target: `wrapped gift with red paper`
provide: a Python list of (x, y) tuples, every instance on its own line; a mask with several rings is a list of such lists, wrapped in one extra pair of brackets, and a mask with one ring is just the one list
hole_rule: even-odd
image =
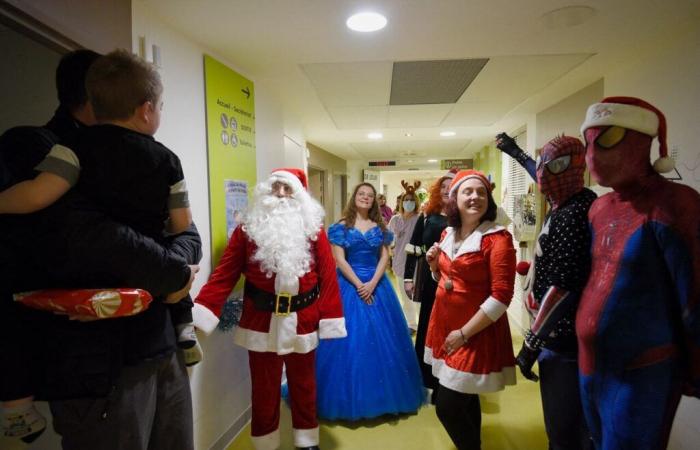
[(77, 289), (73, 290), (59, 289), (50, 289), (14, 294), (14, 300), (34, 309), (47, 311), (74, 316), (92, 317), (100, 319), (123, 317), (137, 314), (145, 310), (153, 300), (150, 293), (142, 289), (120, 288), (113, 289)]

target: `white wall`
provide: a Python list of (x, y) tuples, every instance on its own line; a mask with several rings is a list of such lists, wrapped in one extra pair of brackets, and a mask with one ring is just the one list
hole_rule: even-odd
[(363, 169), (367, 167), (367, 162), (363, 160), (347, 160), (347, 192), (346, 194), (348, 198), (346, 198), (344, 204), (346, 204), (349, 197), (351, 196), (354, 189), (357, 185), (363, 182)]
[[(193, 293), (197, 293), (210, 274), (210, 248), (203, 63), (203, 54), (208, 53), (255, 82), (256, 110), (256, 142), (258, 179), (268, 175), (272, 168), (287, 165), (299, 166), (301, 150), (292, 150), (293, 161), (288, 161), (285, 155), (288, 151), (285, 146), (283, 117), (280, 105), (264, 86), (242, 68), (195, 43), (163, 23), (149, 12), (146, 2), (133, 2), (133, 49), (138, 49), (138, 36), (145, 36), (148, 42), (161, 47), (162, 66), (160, 70), (164, 86), (164, 107), (161, 127), (155, 137), (181, 157), (189, 190), (194, 220), (198, 224), (203, 240), (204, 255)], [(191, 383), (194, 402), (195, 440), (196, 449), (221, 448), (244, 426), (249, 418), (250, 394), (249, 375), (246, 350), (233, 345), (231, 333), (216, 332), (211, 337), (202, 339), (206, 359), (191, 372)]]
[[(683, 179), (681, 182), (700, 190), (700, 147), (698, 143), (698, 119), (700, 115), (700, 56), (700, 24), (696, 27), (667, 45), (661, 46), (654, 53), (641, 55), (636, 64), (619, 68), (605, 76), (605, 96), (626, 95), (640, 97), (657, 107), (665, 114), (668, 125), (668, 143), (669, 151), (677, 147), (678, 157), (676, 165)], [(658, 156), (657, 150), (653, 149), (652, 160)]]

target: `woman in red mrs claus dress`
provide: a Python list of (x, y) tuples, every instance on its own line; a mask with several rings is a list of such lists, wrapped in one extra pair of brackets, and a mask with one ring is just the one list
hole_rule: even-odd
[(511, 236), (503, 227), (496, 224), (497, 207), (491, 194), (491, 184), (483, 173), (473, 170), (463, 170), (458, 173), (451, 184), (447, 212), (449, 227), (444, 231), (442, 240), (427, 252), (426, 258), (438, 286), (426, 338), (425, 362), (432, 365), (432, 373), (439, 381), (436, 399), (436, 413), (458, 450), (480, 448), (481, 413), (478, 393), (502, 390), (505, 385), (515, 384), (515, 361), (508, 321), (505, 312), (513, 295), (515, 272), (515, 253)]

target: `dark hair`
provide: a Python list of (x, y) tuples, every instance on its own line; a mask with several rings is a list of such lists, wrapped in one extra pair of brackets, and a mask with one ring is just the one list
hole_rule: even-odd
[(415, 204), (415, 208), (413, 212), (417, 214), (419, 213), (419, 209), (421, 204), (421, 201), (418, 195), (414, 192), (408, 193), (410, 192), (404, 192), (400, 197), (398, 201), (398, 214), (404, 214), (404, 210), (403, 203), (406, 196), (412, 196), (414, 200)]
[(433, 214), (440, 214), (444, 206), (441, 194), (440, 193), (441, 189), (441, 185), (445, 180), (450, 179), (450, 177), (444, 176), (438, 179), (429, 189), (429, 199), (424, 212), (426, 216)]
[(156, 108), (155, 102), (161, 97), (163, 89), (159, 73), (153, 65), (123, 49), (118, 49), (98, 59), (90, 68), (87, 75), (86, 86), (97, 121), (114, 120), (125, 120), (130, 118), (138, 107), (148, 101), (153, 102)]
[(361, 187), (366, 186), (371, 188), (375, 196), (371, 207), (368, 213), (368, 218), (376, 223), (382, 231), (386, 231), (386, 225), (380, 212), (377, 200), (377, 192), (373, 185), (369, 183), (359, 183), (354, 189), (353, 193), (348, 202), (343, 212), (343, 216), (341, 221), (344, 221), (347, 227), (354, 227), (357, 216), (357, 209), (355, 201), (358, 191)]
[[(457, 193), (459, 189), (457, 189), (451, 193), (447, 205), (446, 212), (448, 225), (458, 230), (462, 226), (460, 213), (457, 204)], [(487, 189), (487, 208), (480, 220), (480, 223), (487, 221), (495, 221), (497, 217), (497, 206), (491, 191)]]
[(89, 69), (93, 62), (101, 56), (100, 54), (91, 50), (81, 49), (65, 54), (61, 59), (56, 70), (55, 78), (59, 104), (72, 112), (77, 108), (85, 104), (88, 100), (85, 84), (86, 76)]

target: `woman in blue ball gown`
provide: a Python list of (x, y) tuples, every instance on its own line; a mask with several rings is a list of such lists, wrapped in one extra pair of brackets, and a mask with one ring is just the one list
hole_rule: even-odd
[(393, 287), (384, 274), (388, 263), (388, 246), (394, 237), (384, 224), (377, 205), (375, 188), (370, 184), (364, 183), (357, 186), (344, 212), (342, 220), (329, 228), (329, 237), (336, 262), (348, 337), (344, 339), (321, 341), (317, 351), (317, 396), (319, 417), (329, 420), (355, 420), (372, 418), (386, 414), (413, 413), (420, 407), (425, 397), (420, 371), (404, 315)]

